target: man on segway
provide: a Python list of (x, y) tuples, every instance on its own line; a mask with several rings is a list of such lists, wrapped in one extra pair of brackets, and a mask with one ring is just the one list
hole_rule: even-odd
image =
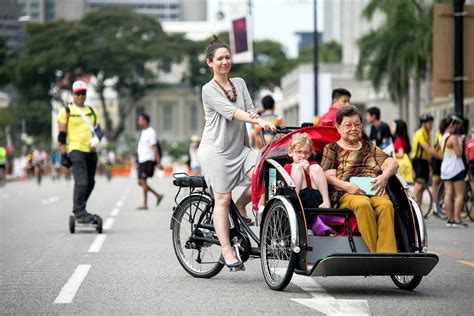
[(87, 212), (86, 207), (86, 203), (92, 192), (95, 184), (95, 176), (97, 164), (97, 158), (96, 149), (102, 136), (98, 122), (98, 116), (93, 108), (85, 105), (87, 85), (84, 81), (75, 81), (72, 86), (72, 91), (73, 103), (68, 105), (60, 110), (57, 117), (59, 133), (58, 136), (58, 141), (61, 154), (61, 164), (67, 168), (73, 167), (72, 171), (74, 179), (73, 206), (73, 212), (76, 223), (85, 224), (93, 224), (97, 225), (101, 220), (99, 216)]

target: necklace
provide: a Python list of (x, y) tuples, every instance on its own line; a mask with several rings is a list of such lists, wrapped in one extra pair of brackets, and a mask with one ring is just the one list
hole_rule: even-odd
[(232, 90), (232, 92), (233, 96), (231, 97), (229, 93), (218, 81), (214, 79), (215, 83), (219, 86), (224, 93), (230, 102), (235, 102), (237, 98), (237, 94), (236, 89), (232, 81), (229, 78), (228, 80), (231, 86)]

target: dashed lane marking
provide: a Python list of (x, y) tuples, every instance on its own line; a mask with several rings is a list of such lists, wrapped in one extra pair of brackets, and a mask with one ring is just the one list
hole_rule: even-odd
[(61, 290), (59, 294), (56, 298), (54, 302), (56, 304), (65, 304), (73, 302), (74, 297), (82, 283), (89, 271), (91, 265), (78, 265), (78, 266), (70, 278)]
[(103, 230), (109, 230), (111, 229), (114, 222), (114, 218), (108, 217), (110, 218), (107, 218), (103, 226)]
[(458, 262), (458, 263), (472, 267), (474, 267), (474, 262), (469, 261), (465, 260), (459, 260), (455, 261)]
[(312, 298), (306, 299), (291, 299), (291, 300), (320, 312), (326, 315), (371, 315), (367, 300), (337, 299), (329, 294), (313, 277), (303, 276), (293, 274), (291, 282), (312, 296)]
[(116, 205), (119, 209), (123, 204), (123, 203), (120, 199), (116, 204)]
[(117, 216), (120, 210), (119, 208), (115, 208), (111, 211), (110, 216)]
[(102, 246), (107, 236), (106, 234), (98, 234), (91, 245), (88, 250), (89, 253), (96, 253), (100, 252)]
[(41, 202), (43, 204), (49, 204), (59, 201), (59, 197), (58, 196), (54, 196), (46, 199), (42, 199)]

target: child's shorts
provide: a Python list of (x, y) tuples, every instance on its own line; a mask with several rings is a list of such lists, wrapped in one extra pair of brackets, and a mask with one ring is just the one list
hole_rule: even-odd
[(314, 208), (319, 207), (319, 205), (323, 203), (323, 199), (321, 194), (320, 194), (319, 190), (309, 189), (311, 188), (306, 188), (302, 190), (300, 190), (299, 195), (304, 208)]

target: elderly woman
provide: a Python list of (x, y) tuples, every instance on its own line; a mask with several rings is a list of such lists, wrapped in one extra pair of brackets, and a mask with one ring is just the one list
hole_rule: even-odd
[[(341, 137), (339, 141), (327, 144), (324, 150), (321, 166), (325, 172), (328, 182), (334, 189), (331, 198), (332, 202), (340, 206), (338, 207), (352, 209), (357, 219), (358, 227), (363, 239), (371, 252), (397, 252), (394, 230), (394, 208), (385, 190), (389, 178), (397, 172), (398, 164), (396, 160), (390, 157), (373, 144), (362, 139), (362, 131), (361, 114), (355, 106), (346, 106), (337, 111), (336, 118), (336, 127)], [(349, 179), (354, 176), (371, 178), (372, 188), (375, 193), (370, 195)]]

